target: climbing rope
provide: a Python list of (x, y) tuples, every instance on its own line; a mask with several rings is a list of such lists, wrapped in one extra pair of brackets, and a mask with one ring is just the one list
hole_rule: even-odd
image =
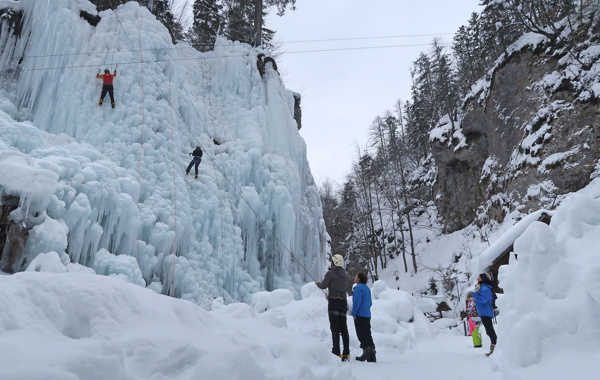
[[(222, 286), (222, 295), (223, 299), (225, 298), (224, 294), (225, 290), (225, 279), (224, 256), (224, 237), (223, 214), (223, 205), (221, 191), (219, 188), (218, 194), (219, 198), (220, 220), (221, 242), (220, 240), (221, 252), (221, 267), (223, 283)], [(206, 92), (205, 90), (208, 82), (205, 76), (204, 62), (202, 59), (201, 63), (202, 81), (202, 96), (205, 101), (207, 97), (210, 103), (210, 97), (206, 96)], [(215, 181), (215, 185), (219, 183), (218, 178), (217, 171), (213, 166), (213, 172)], [(214, 142), (215, 131), (213, 123), (213, 140)], [(232, 234), (231, 238), (233, 247), (233, 237), (234, 233), (232, 229)], [(191, 97), (187, 94), (187, 90), (185, 90), (186, 93), (191, 102)], [(207, 124), (206, 121), (208, 119), (205, 119), (205, 124)], [(185, 88), (182, 83), (182, 87)], [(205, 115), (206, 113), (206, 107), (205, 109)], [(233, 227), (233, 221), (232, 224)]]
[[(113, 52), (111, 60), (111, 67), (114, 63), (114, 56), (118, 46), (119, 39), (121, 28), (118, 28), (118, 34), (115, 43), (115, 47), (113, 50)], [(113, 14), (114, 12), (116, 16), (116, 11), (115, 13), (113, 9)], [(115, 69), (116, 71), (116, 66)]]
[[(168, 71), (169, 91), (169, 95), (168, 100), (170, 107), (170, 124), (172, 136), (171, 135), (172, 155), (173, 183), (174, 189), (174, 230), (175, 234), (173, 248), (173, 256), (174, 256), (172, 268), (172, 274), (171, 281), (172, 279), (171, 290), (171, 296), (173, 296), (174, 288), (175, 269), (175, 265), (177, 257), (177, 237), (178, 239), (177, 230), (177, 192), (176, 179), (175, 156), (174, 136), (173, 119), (172, 94), (171, 75), (171, 51), (169, 47), (169, 69)], [(170, 41), (170, 35), (163, 25), (163, 30), (167, 35), (167, 40)], [(168, 43), (170, 48), (171, 44)], [(141, 52), (141, 46), (140, 49)]]

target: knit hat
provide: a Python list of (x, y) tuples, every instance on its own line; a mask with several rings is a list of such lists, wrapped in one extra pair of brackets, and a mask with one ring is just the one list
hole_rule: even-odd
[(481, 282), (487, 284), (491, 284), (491, 281), (490, 276), (486, 273), (482, 273), (478, 276), (481, 278)]
[(344, 262), (344, 258), (341, 255), (337, 254), (332, 257), (332, 262), (334, 266), (340, 267), (342, 266)]

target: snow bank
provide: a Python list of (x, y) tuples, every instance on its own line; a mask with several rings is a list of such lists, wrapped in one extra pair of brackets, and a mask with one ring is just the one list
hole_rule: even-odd
[[(326, 298), (313, 296), (294, 302), (288, 289), (258, 293), (256, 300), (270, 299), (272, 306), (267, 312), (256, 313), (250, 305), (243, 303), (224, 304), (222, 297), (213, 300), (212, 312), (208, 312), (190, 302), (161, 295), (117, 278), (78, 273), (51, 273), (34, 271), (33, 267), (61, 272), (61, 260), (56, 252), (37, 256), (30, 267), (33, 271), (0, 277), (0, 353), (0, 378), (9, 380), (122, 379), (257, 379), (354, 379), (352, 367), (332, 354)], [(416, 307), (416, 301), (407, 293), (390, 289), (380, 282), (376, 286), (379, 298), (374, 298), (372, 323), (374, 340), (383, 358), (391, 358), (432, 335), (430, 324)], [(360, 352), (351, 316), (347, 315), (352, 355)], [(316, 287), (312, 282), (303, 287)]]
[(515, 240), (522, 235), (525, 230), (533, 223), (539, 220), (541, 216), (545, 213), (551, 216), (555, 213), (547, 210), (538, 210), (524, 217), (500, 236), (487, 248), (479, 255), (479, 261), (474, 261), (472, 267), (472, 272), (475, 276), (487, 270), (500, 255), (508, 248), (515, 243)]
[(533, 222), (516, 241), (514, 246), (518, 261), (511, 257), (510, 265), (501, 267), (500, 278), (506, 295), (497, 302), (502, 311), (502, 322), (499, 326), (499, 354), (498, 364), (506, 379), (546, 378), (549, 373), (555, 378), (595, 378), (598, 371), (589, 364), (596, 362), (600, 354), (600, 262), (599, 258), (600, 246), (600, 180), (594, 180), (589, 186), (565, 199), (557, 209), (549, 226), (539, 222)]
[(247, 380), (280, 379), (348, 379), (351, 374), (350, 369), (329, 353), (329, 348), (292, 331), (275, 327), (256, 319), (250, 321), (233, 318), (226, 313), (212, 314), (187, 301), (159, 295), (152, 291), (109, 277), (68, 273), (64, 274), (28, 272), (7, 276), (0, 276), (0, 353), (0, 378), (10, 380), (57, 380), (80, 379), (108, 380), (123, 379), (243, 379)]
[(257, 312), (263, 312), (276, 307), (282, 306), (294, 301), (294, 297), (292, 292), (288, 290), (284, 289), (277, 289), (270, 292), (268, 291), (259, 292), (252, 295), (252, 305), (253, 309)]

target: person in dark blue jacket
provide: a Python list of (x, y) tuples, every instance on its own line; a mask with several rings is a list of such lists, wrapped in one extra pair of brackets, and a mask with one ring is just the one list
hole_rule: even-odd
[(363, 355), (355, 359), (359, 361), (376, 362), (376, 352), (371, 333), (371, 314), (370, 309), (372, 305), (371, 295), (371, 291), (366, 284), (367, 280), (368, 280), (367, 275), (361, 272), (361, 273), (356, 274), (354, 281), (357, 285), (354, 287), (352, 315), (354, 319), (355, 328), (357, 336), (360, 342), (360, 346), (363, 350)]
[(492, 306), (493, 298), (492, 283), (488, 274), (483, 273), (477, 278), (480, 292), (469, 292), (468, 295), (472, 295), (475, 300), (477, 312), (486, 331), (486, 333), (489, 337), (491, 342), (490, 352), (485, 355), (488, 356), (492, 354), (495, 348), (497, 341), (497, 336), (494, 329), (492, 319), (494, 315)]
[(191, 153), (188, 155), (193, 156), (192, 160), (189, 164), (186, 170), (186, 175), (188, 175), (193, 165), (195, 165), (195, 178), (198, 178), (198, 167), (201, 162), (201, 158), (203, 154), (203, 152), (200, 146), (198, 145), (195, 150)]

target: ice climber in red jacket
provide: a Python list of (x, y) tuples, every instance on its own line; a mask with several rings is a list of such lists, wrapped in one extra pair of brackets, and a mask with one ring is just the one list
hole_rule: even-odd
[(104, 97), (108, 91), (111, 100), (111, 105), (114, 110), (115, 106), (114, 98), (113, 79), (117, 76), (116, 68), (113, 74), (110, 74), (109, 69), (105, 69), (103, 75), (97, 74), (95, 78), (101, 78), (103, 81), (103, 85), (101, 95), (99, 102), (99, 106), (102, 106)]

